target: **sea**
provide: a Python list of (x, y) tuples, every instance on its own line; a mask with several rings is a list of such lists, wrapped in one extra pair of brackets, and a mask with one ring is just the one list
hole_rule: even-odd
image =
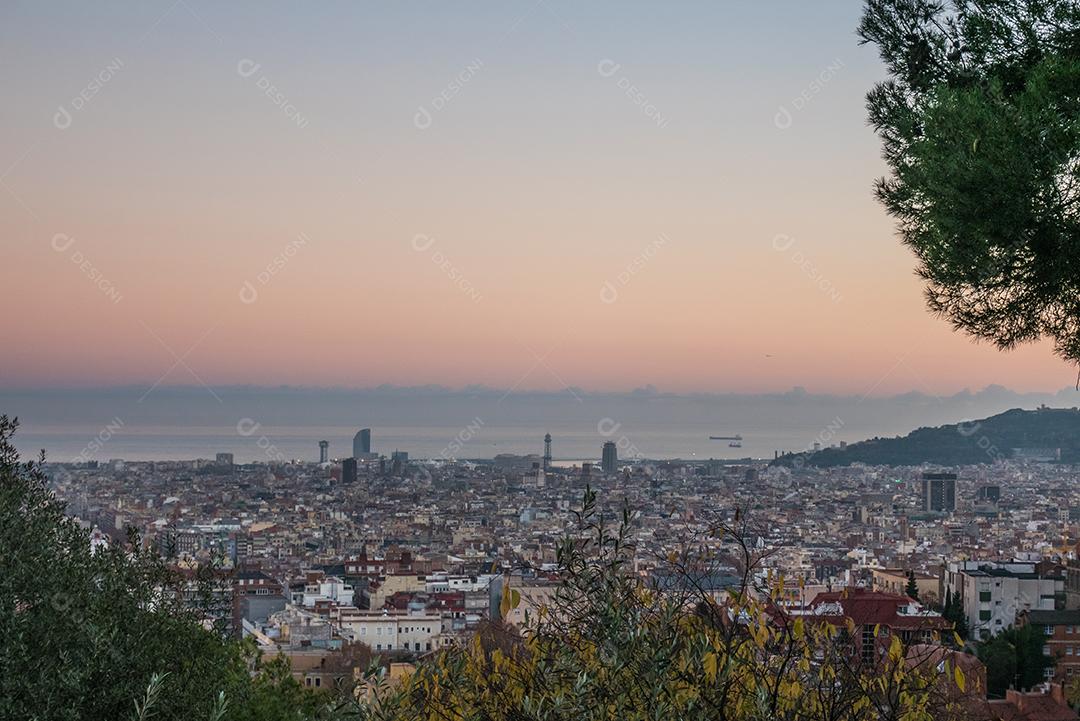
[[(96, 389), (0, 389), (0, 412), (20, 419), (14, 445), (24, 459), (36, 458), (44, 449), (47, 460), (59, 462), (94, 460), (185, 460), (214, 457), (219, 452), (233, 453), (236, 462), (319, 459), (318, 441), (327, 440), (331, 459), (352, 455), (352, 437), (361, 428), (371, 428), (372, 451), (389, 456), (394, 451), (406, 451), (412, 459), (489, 459), (499, 454), (543, 454), (543, 436), (550, 432), (555, 465), (599, 460), (604, 441), (615, 441), (621, 459), (771, 459), (776, 453), (905, 434), (917, 428), (973, 420), (1012, 408), (1077, 407), (1080, 394), (1071, 388), (1048, 394), (1020, 394), (997, 386), (940, 397), (917, 393), (883, 397), (813, 394), (801, 388), (770, 394), (671, 394), (648, 388), (626, 393), (588, 393), (579, 389), (540, 392), (508, 391), (478, 387), (462, 389), (382, 387), (370, 389), (280, 387), (131, 387)], [(741, 437), (741, 441), (710, 440), (710, 436)]]

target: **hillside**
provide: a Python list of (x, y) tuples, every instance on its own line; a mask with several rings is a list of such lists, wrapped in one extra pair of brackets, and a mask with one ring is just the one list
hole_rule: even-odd
[(776, 459), (770, 464), (790, 467), (800, 464), (819, 467), (841, 466), (858, 462), (873, 465), (917, 465), (921, 464), (962, 465), (988, 463), (1002, 459), (1015, 459), (1017, 449), (1061, 449), (1061, 463), (1080, 463), (1080, 409), (1050, 408), (1044, 406), (1036, 410), (1013, 409), (985, 419), (931, 428), (920, 428), (903, 437), (885, 438), (878, 437), (839, 448), (828, 448), (820, 451), (791, 454)]

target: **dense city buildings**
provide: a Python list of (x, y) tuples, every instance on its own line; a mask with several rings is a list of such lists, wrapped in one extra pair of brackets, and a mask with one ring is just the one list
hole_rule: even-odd
[(1046, 679), (1065, 683), (1080, 671), (1080, 628), (1079, 591), (1080, 492), (1076, 468), (1058, 463), (1006, 461), (944, 470), (913, 466), (787, 467), (762, 461), (617, 460), (615, 442), (603, 444), (600, 475), (591, 472), (593, 461), (558, 466), (545, 436), (544, 456), (503, 455), (488, 461), (416, 460), (399, 450), (389, 459), (230, 464), (225, 459), (160, 462), (120, 461), (48, 465), (53, 486), (72, 514), (94, 531), (97, 544), (122, 543), (130, 527), (182, 568), (217, 563), (222, 577), (220, 592), (236, 636), (251, 637), (264, 652), (289, 655), (297, 677), (317, 687), (319, 671), (361, 648), (402, 663), (469, 638), (486, 620), (501, 618), (500, 601), (509, 588), (523, 600), (502, 619), (516, 627), (552, 597), (558, 583), (557, 546), (575, 526), (586, 485), (596, 491), (600, 511), (611, 519), (630, 508), (635, 571), (664, 589), (676, 590), (680, 582), (662, 561), (693, 546), (714, 560), (694, 572), (696, 586), (719, 602), (741, 584), (739, 547), (713, 529), (738, 520), (757, 562), (751, 581), (761, 589), (782, 578), (784, 611), (836, 624), (855, 624), (858, 653), (869, 658), (882, 650), (873, 629), (886, 629), (913, 647), (933, 643), (934, 634), (953, 627), (944, 614), (945, 601), (954, 599), (974, 643), (1028, 623), (1046, 636), (1045, 652), (1058, 661)]

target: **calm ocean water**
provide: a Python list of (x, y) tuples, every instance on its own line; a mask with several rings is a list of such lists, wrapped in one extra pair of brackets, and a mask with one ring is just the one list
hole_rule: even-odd
[[(812, 395), (802, 391), (763, 395), (670, 395), (658, 393), (586, 394), (580, 391), (506, 394), (491, 390), (449, 391), (433, 388), (357, 390), (270, 388), (159, 388), (146, 395), (146, 387), (100, 390), (0, 391), (0, 412), (21, 418), (16, 445), (25, 458), (45, 449), (50, 460), (95, 459), (170, 460), (213, 457), (216, 452), (233, 452), (238, 462), (266, 460), (270, 447), (287, 458), (318, 459), (318, 440), (329, 440), (331, 457), (351, 455), (351, 437), (360, 427), (372, 428), (372, 450), (384, 454), (400, 449), (415, 457), (490, 458), (500, 453), (542, 453), (544, 433), (552, 433), (555, 459), (598, 459), (603, 441), (617, 441), (621, 457), (705, 459), (771, 458), (776, 450), (803, 450), (815, 442), (831, 443), (905, 434), (915, 428), (982, 417), (1014, 407), (1075, 406), (1080, 395), (1071, 389), (1054, 394), (1021, 396), (1000, 388), (939, 398), (914, 393), (885, 399)], [(711, 435), (743, 437), (741, 449), (707, 438)]]

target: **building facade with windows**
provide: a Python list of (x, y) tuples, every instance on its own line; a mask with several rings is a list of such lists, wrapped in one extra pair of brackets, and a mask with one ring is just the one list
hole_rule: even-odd
[(443, 631), (443, 620), (441, 615), (421, 612), (398, 612), (385, 609), (378, 611), (371, 611), (342, 607), (331, 613), (332, 620), (336, 617), (341, 632), (377, 651), (394, 651), (425, 652), (434, 650), (440, 646), (440, 636)]
[(1047, 679), (1058, 683), (1067, 684), (1075, 678), (1080, 676), (1080, 610), (1061, 610), (1057, 611), (1032, 611), (1023, 615), (1022, 622), (1031, 626), (1044, 637), (1043, 652), (1055, 659), (1055, 666), (1046, 670)]
[(1057, 599), (1064, 597), (1065, 581), (1062, 577), (1043, 575), (1037, 572), (1035, 562), (1005, 562), (965, 561), (949, 563), (944, 571), (943, 588), (946, 599), (950, 593), (958, 594), (973, 638), (989, 638), (1015, 624), (1020, 613), (1036, 611), (1053, 611), (1057, 609)]

